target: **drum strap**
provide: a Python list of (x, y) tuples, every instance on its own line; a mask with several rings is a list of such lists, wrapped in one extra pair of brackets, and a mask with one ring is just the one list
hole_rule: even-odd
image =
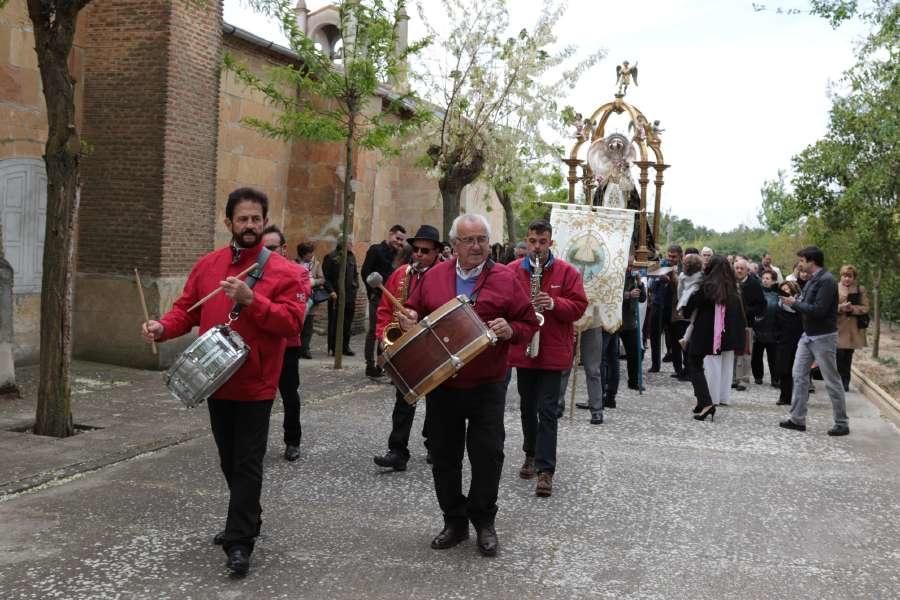
[(481, 279), (481, 283), (476, 288), (469, 299), (469, 305), (474, 306), (476, 302), (481, 289), (485, 284), (490, 272), (493, 267), (495, 263), (492, 259), (488, 258), (484, 267), (483, 277)]
[[(252, 289), (258, 280), (262, 278), (264, 266), (272, 253), (268, 248), (263, 247), (260, 252), (257, 258), (257, 267), (250, 272), (245, 280), (247, 286)], [(229, 315), (229, 319), (233, 321), (233, 320), (237, 319), (242, 309), (242, 305), (235, 303)]]

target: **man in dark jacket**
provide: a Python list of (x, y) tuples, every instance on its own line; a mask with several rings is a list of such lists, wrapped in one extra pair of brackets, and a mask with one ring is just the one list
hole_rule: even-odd
[[(746, 323), (751, 326), (757, 317), (764, 315), (766, 306), (766, 302), (763, 293), (761, 281), (757, 276), (750, 272), (748, 261), (741, 256), (734, 261), (734, 269), (744, 311)], [(732, 388), (742, 391), (746, 389), (741, 381), (746, 380), (749, 384), (750, 356), (742, 354), (735, 355)]]
[(347, 261), (345, 277), (345, 285), (340, 285), (340, 257), (343, 245), (339, 241), (335, 250), (325, 256), (323, 263), (323, 273), (327, 283), (333, 293), (328, 303), (328, 332), (327, 341), (329, 354), (334, 354), (336, 345), (337, 313), (340, 295), (346, 290), (347, 296), (344, 311), (343, 347), (342, 351), (343, 355), (350, 356), (355, 355), (349, 346), (352, 324), (355, 312), (355, 304), (358, 288), (358, 272), (355, 256), (349, 247), (347, 251)]
[(366, 377), (381, 377), (383, 373), (382, 369), (375, 362), (377, 345), (375, 337), (376, 321), (376, 315), (382, 294), (381, 289), (376, 287), (370, 287), (367, 282), (368, 275), (377, 271), (381, 276), (383, 281), (387, 281), (394, 270), (394, 259), (405, 243), (406, 237), (406, 229), (397, 223), (391, 227), (385, 240), (370, 246), (366, 254), (361, 270), (361, 276), (367, 291), (368, 307), (368, 324), (364, 349), (364, 353), (366, 364)]
[(792, 373), (794, 382), (793, 396), (789, 417), (779, 423), (781, 427), (805, 432), (809, 384), (809, 374), (813, 361), (817, 364), (822, 374), (832, 405), (835, 425), (828, 431), (828, 435), (840, 436), (849, 434), (849, 422), (846, 412), (843, 384), (836, 364), (837, 340), (837, 316), (838, 294), (837, 284), (831, 273), (824, 269), (824, 254), (817, 246), (810, 246), (798, 251), (799, 267), (810, 276), (799, 299), (792, 297), (782, 298), (783, 304), (791, 307), (802, 316), (803, 333), (798, 344)]

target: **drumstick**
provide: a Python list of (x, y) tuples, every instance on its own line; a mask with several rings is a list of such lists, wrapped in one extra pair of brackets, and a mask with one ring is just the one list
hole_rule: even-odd
[[(134, 267), (134, 272), (139, 293), (142, 308), (145, 319), (145, 323), (150, 321), (149, 314), (138, 269)], [(151, 341), (151, 348), (152, 352), (155, 356), (157, 353), (157, 347), (155, 341)]]
[(379, 288), (387, 297), (389, 301), (393, 304), (396, 309), (404, 314), (405, 308), (401, 302), (383, 286), (383, 279), (380, 273), (376, 272), (372, 272), (366, 279), (366, 283), (371, 287)]
[[(189, 308), (187, 310), (188, 313), (206, 302), (218, 293), (222, 291), (223, 287), (219, 287), (202, 298)], [(234, 276), (235, 277), (239, 278), (247, 274), (258, 266), (257, 263), (254, 263), (246, 269), (240, 273)]]

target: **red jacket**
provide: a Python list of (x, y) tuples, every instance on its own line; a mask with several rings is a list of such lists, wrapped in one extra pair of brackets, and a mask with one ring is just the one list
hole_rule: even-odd
[[(254, 299), (250, 305), (243, 308), (238, 319), (230, 326), (241, 335), (251, 350), (246, 362), (212, 397), (219, 399), (250, 401), (272, 400), (275, 396), (283, 360), (287, 337), (298, 336), (303, 324), (310, 287), (308, 273), (301, 267), (274, 252), (265, 264), (262, 277), (253, 288)], [(200, 307), (188, 313), (187, 309), (197, 301), (218, 287), (221, 281), (246, 269), (258, 257), (262, 244), (242, 250), (238, 263), (232, 264), (232, 251), (230, 245), (216, 250), (200, 259), (190, 273), (181, 296), (166, 315), (159, 320), (165, 328), (160, 341), (179, 337), (197, 326), (201, 335), (212, 327), (226, 322), (229, 313), (234, 304), (224, 293), (219, 293)]]
[[(543, 269), (540, 289), (550, 295), (554, 302), (554, 308), (543, 312), (545, 321), (540, 330), (539, 353), (536, 358), (527, 358), (525, 351), (530, 339), (511, 346), (509, 353), (509, 366), (560, 371), (571, 369), (574, 351), (574, 330), (573, 323), (583, 315), (588, 305), (581, 274), (571, 265), (555, 257), (549, 266)], [(524, 257), (511, 263), (505, 267), (514, 274), (518, 282), (529, 297), (531, 292), (531, 274), (530, 265)]]
[[(394, 305), (391, 303), (386, 294), (382, 294), (381, 299), (376, 312), (376, 323), (375, 336), (376, 340), (381, 340), (384, 329), (394, 318)], [(402, 300), (399, 296), (400, 287), (407, 271), (412, 265), (403, 265), (393, 271), (384, 286), (387, 290), (397, 298)], [(410, 297), (412, 293), (424, 276), (425, 272), (416, 274), (412, 274), (406, 294), (406, 298)]]
[[(484, 384), (504, 381), (507, 369), (507, 354), (510, 343), (527, 342), (537, 328), (537, 321), (528, 297), (515, 280), (512, 273), (502, 265), (494, 264), (491, 268), (486, 265), (476, 282), (477, 297), (473, 308), (478, 316), (485, 322), (501, 317), (507, 320), (513, 331), (512, 340), (500, 341), (489, 347), (458, 372), (456, 376), (445, 381), (443, 385), (452, 388), (471, 388)], [(416, 311), (421, 318), (429, 314), (456, 296), (456, 259), (437, 264), (425, 274), (423, 282), (413, 292), (405, 305)]]

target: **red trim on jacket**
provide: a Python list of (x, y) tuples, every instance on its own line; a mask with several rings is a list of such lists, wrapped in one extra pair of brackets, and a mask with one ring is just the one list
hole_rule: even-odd
[[(394, 319), (394, 306), (385, 294), (382, 294), (379, 304), (376, 311), (376, 323), (375, 336), (376, 340), (381, 341), (384, 329)], [(399, 292), (407, 270), (412, 265), (403, 265), (393, 271), (384, 286), (389, 292), (399, 299)], [(427, 272), (427, 269), (424, 273), (412, 274), (406, 296), (409, 298), (417, 287), (419, 283)]]
[[(505, 381), (507, 367), (507, 353), (510, 344), (530, 339), (537, 327), (537, 322), (528, 297), (515, 280), (514, 276), (503, 265), (495, 264), (488, 270), (486, 265), (476, 282), (477, 297), (473, 308), (478, 316), (485, 322), (501, 317), (507, 320), (513, 331), (512, 340), (498, 341), (496, 345), (489, 347), (442, 385), (451, 388), (470, 388), (485, 384)], [(406, 305), (416, 311), (420, 318), (429, 314), (456, 296), (456, 259), (437, 264), (427, 271), (421, 284), (413, 291)]]
[[(246, 362), (212, 397), (220, 399), (250, 401), (272, 400), (275, 396), (282, 365), (287, 337), (299, 336), (305, 315), (310, 288), (308, 271), (274, 252), (265, 265), (263, 275), (253, 288), (254, 299), (250, 305), (243, 308), (238, 319), (230, 326), (241, 335), (251, 350)], [(182, 294), (167, 314), (159, 320), (165, 328), (160, 341), (176, 338), (187, 333), (196, 325), (200, 336), (213, 326), (225, 323), (234, 304), (224, 293), (219, 293), (200, 307), (188, 313), (187, 309), (206, 294), (219, 287), (220, 282), (229, 276), (237, 275), (255, 261), (263, 245), (259, 244), (252, 248), (243, 249), (238, 263), (232, 264), (232, 251), (229, 245), (200, 258), (190, 273)]]
[[(550, 295), (554, 302), (554, 308), (543, 312), (545, 321), (540, 330), (539, 355), (535, 358), (526, 357), (525, 350), (531, 339), (511, 346), (509, 352), (509, 365), (515, 367), (561, 371), (571, 369), (574, 351), (574, 323), (583, 315), (588, 305), (581, 274), (576, 268), (555, 256), (550, 266), (543, 269), (540, 289)], [(514, 274), (518, 282), (530, 299), (531, 285), (531, 274), (522, 264), (525, 258), (521, 258), (509, 264), (505, 267)]]

